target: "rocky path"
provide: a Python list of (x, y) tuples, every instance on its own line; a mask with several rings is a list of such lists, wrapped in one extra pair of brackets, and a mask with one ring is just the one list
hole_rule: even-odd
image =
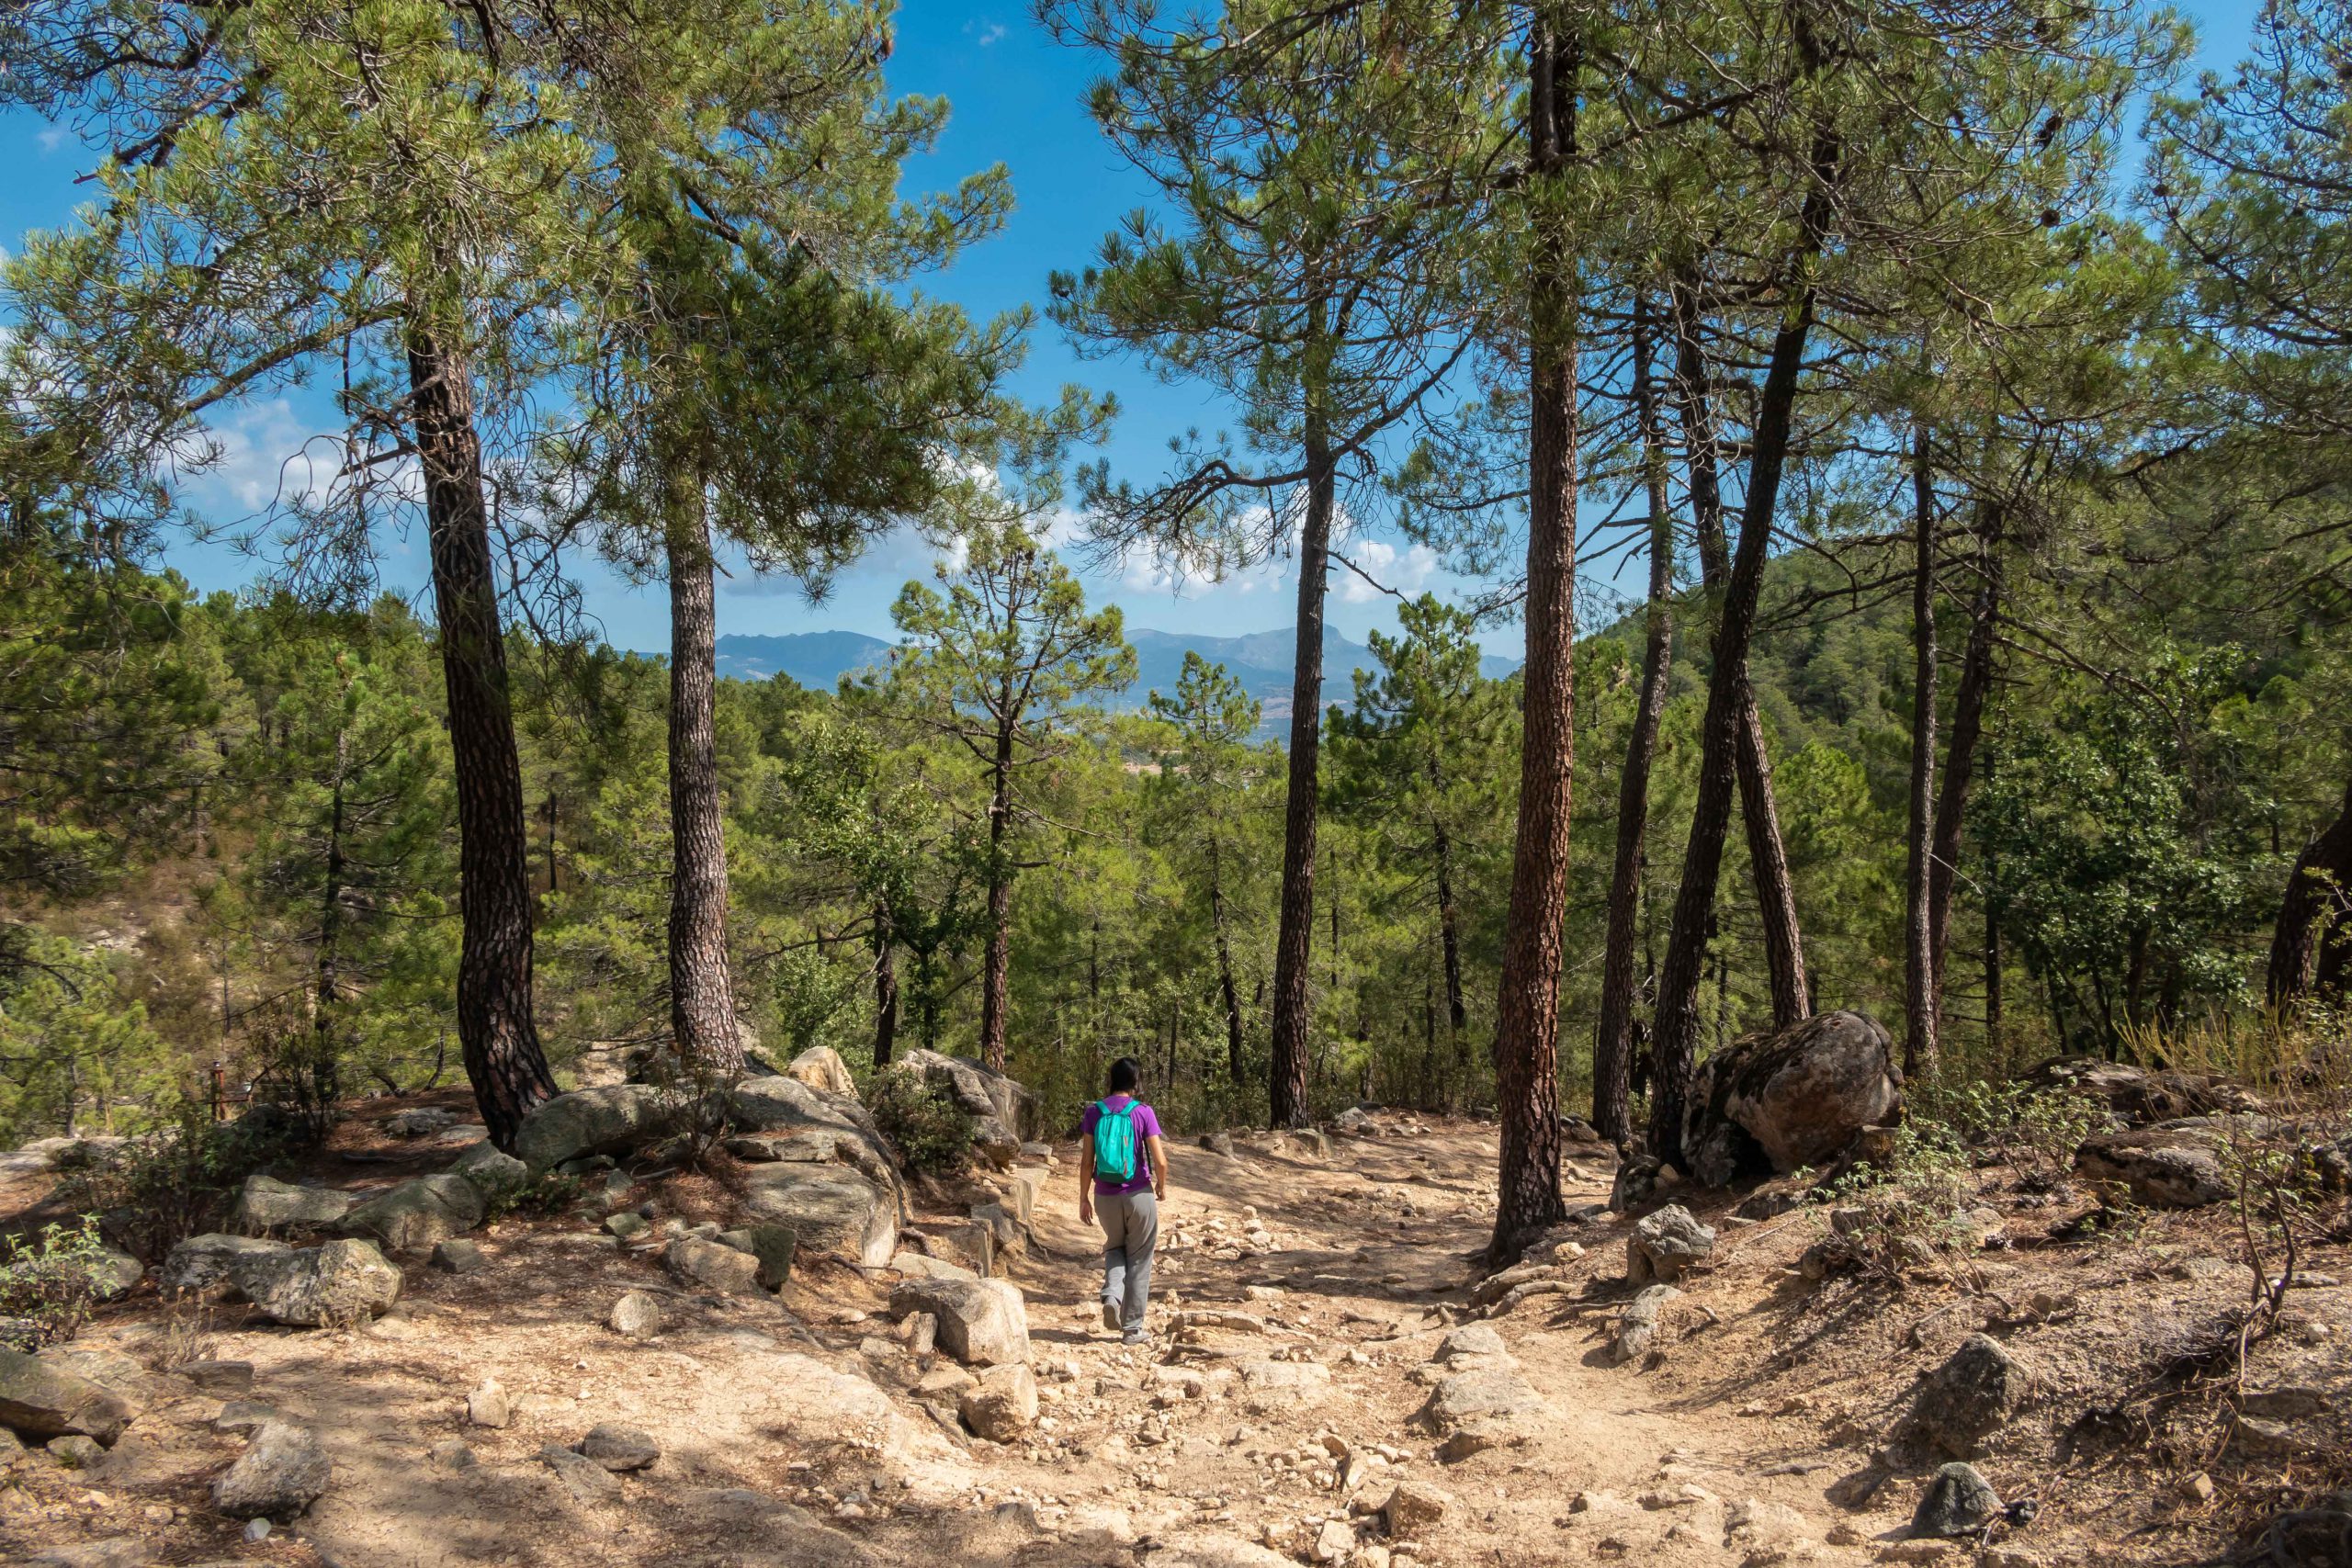
[[(152, 1406), (93, 1472), (0, 1516), (0, 1544), (147, 1539), (164, 1560), (431, 1567), (446, 1564), (967, 1564), (1250, 1568), (1311, 1562), (1387, 1568), (1620, 1561), (1678, 1566), (1911, 1560), (1892, 1540), (1908, 1499), (1874, 1517), (1829, 1506), (1818, 1418), (1781, 1424), (1745, 1391), (1750, 1368), (1708, 1360), (1710, 1324), (1762, 1344), (1768, 1303), (1686, 1297), (1671, 1372), (1616, 1355), (1626, 1228), (1611, 1215), (1558, 1246), (1561, 1278), (1487, 1320), (1468, 1258), (1491, 1224), (1492, 1129), (1384, 1116), (1374, 1136), (1332, 1138), (1326, 1153), (1287, 1139), (1240, 1138), (1230, 1155), (1182, 1146), (1163, 1214), (1150, 1346), (1129, 1349), (1101, 1327), (1095, 1303), (1097, 1233), (1077, 1222), (1073, 1148), (1063, 1146), (1006, 1275), (1026, 1296), (1027, 1371), (989, 1371), (912, 1343), (888, 1306), (897, 1275), (804, 1258), (783, 1294), (704, 1292), (576, 1216), (496, 1224), (480, 1235), (484, 1266), (462, 1275), (414, 1267), (398, 1306), (368, 1327), (341, 1333), (243, 1326), (210, 1335), (210, 1357), (252, 1364), (252, 1387), (193, 1390), (155, 1379)], [(255, 1542), (206, 1505), (209, 1482), (273, 1414), (320, 1436), (334, 1482), (305, 1517)], [(90, 1351), (164, 1360), (162, 1338), (204, 1326), (156, 1318), (87, 1335)], [(1606, 1173), (1577, 1170), (1569, 1201), (1598, 1210)], [(664, 1211), (691, 1214), (695, 1192), (674, 1182), (656, 1190)]]

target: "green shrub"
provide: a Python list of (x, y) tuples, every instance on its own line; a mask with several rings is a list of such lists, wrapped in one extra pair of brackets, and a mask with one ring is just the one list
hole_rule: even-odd
[(2089, 1135), (2112, 1128), (2114, 1119), (2103, 1100), (2076, 1090), (2044, 1089), (2011, 1081), (1975, 1080), (1946, 1089), (1914, 1111), (1915, 1122), (1942, 1129), (1976, 1157), (1976, 1163), (2007, 1165), (2028, 1189), (2049, 1190), (2066, 1180), (2071, 1171), (2075, 1151)]
[(1947, 1258), (1964, 1261), (1979, 1245), (1976, 1225), (1969, 1212), (1973, 1192), (1969, 1145), (1946, 1123), (1922, 1119), (1908, 1121), (1896, 1129), (1886, 1169), (1859, 1164), (1826, 1189), (1816, 1189), (1815, 1201), (1826, 1209), (1845, 1211), (1829, 1240), (1844, 1260), (1867, 1273), (1895, 1281), (1906, 1269)]
[(7, 1237), (5, 1260), (0, 1260), (0, 1344), (27, 1352), (72, 1338), (87, 1319), (98, 1292), (97, 1270), (104, 1258), (104, 1245), (95, 1218), (86, 1217), (72, 1229), (56, 1223), (44, 1227), (37, 1238)]
[(60, 1195), (80, 1209), (103, 1214), (107, 1237), (151, 1265), (160, 1262), (176, 1242), (220, 1227), (233, 1197), (247, 1177), (309, 1142), (308, 1122), (281, 1115), (254, 1115), (236, 1122), (216, 1122), (204, 1104), (183, 1100), (161, 1127), (125, 1145), (110, 1162), (78, 1175), (61, 1186)]
[(899, 1066), (876, 1077), (868, 1090), (868, 1105), (879, 1129), (897, 1149), (908, 1168), (926, 1174), (947, 1174), (961, 1170), (967, 1164), (977, 1131), (973, 1118), (955, 1100), (945, 1086), (933, 1083), (918, 1070)]

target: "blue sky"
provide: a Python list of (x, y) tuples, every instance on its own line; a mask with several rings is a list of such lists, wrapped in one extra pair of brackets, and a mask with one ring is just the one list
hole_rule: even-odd
[[(1019, 4), (994, 8), (941, 0), (907, 0), (899, 15), (889, 79), (898, 90), (947, 96), (956, 111), (936, 153), (909, 172), (911, 189), (943, 185), (996, 161), (1009, 165), (1019, 204), (1006, 231), (927, 286), (980, 316), (1042, 301), (1050, 271), (1084, 265), (1102, 234), (1146, 197), (1142, 183), (1094, 130), (1080, 98), (1099, 62), (1050, 43)], [(1163, 470), (1168, 438), (1193, 424), (1209, 431), (1230, 424), (1230, 413), (1187, 388), (1164, 386), (1133, 360), (1079, 360), (1051, 324), (1040, 321), (1020, 389), (1040, 401), (1071, 380), (1116, 394), (1125, 411), (1104, 451), (1118, 473), (1147, 482)], [(824, 604), (809, 605), (793, 586), (737, 576), (720, 593), (720, 632), (770, 635), (836, 627), (890, 637), (888, 605), (906, 579), (930, 573), (931, 553), (910, 537), (892, 536), (839, 578)], [(1171, 590), (1147, 560), (1087, 572), (1090, 599), (1122, 604), (1132, 625), (1219, 637), (1293, 625), (1295, 580), (1275, 565), (1241, 578)], [(327, 416), (316, 404), (272, 398), (232, 411), (215, 427), (228, 457), (219, 470), (190, 481), (185, 499), (202, 514), (226, 524), (251, 517), (269, 504), (286, 461)], [(64, 130), (21, 113), (0, 118), (0, 153), (10, 172), (0, 186), (0, 241), (70, 220), (84, 152)], [(666, 600), (660, 588), (635, 588), (592, 561), (576, 562), (590, 610), (615, 645), (657, 650), (667, 644)], [(1401, 589), (1461, 590), (1427, 552), (1381, 533), (1375, 518), (1349, 550), (1385, 581)], [(2257, 7), (2251, 0), (2193, 0), (2183, 7), (2200, 26), (2200, 64), (2223, 68), (2240, 54)], [(255, 577), (259, 564), (221, 546), (176, 543), (166, 558), (203, 588), (239, 587)], [(1333, 573), (1329, 619), (1351, 638), (1393, 623), (1387, 601), (1349, 572)], [(422, 537), (382, 541), (386, 586), (414, 595), (424, 584)], [(1520, 629), (1499, 625), (1486, 638), (1495, 652), (1515, 652)]]

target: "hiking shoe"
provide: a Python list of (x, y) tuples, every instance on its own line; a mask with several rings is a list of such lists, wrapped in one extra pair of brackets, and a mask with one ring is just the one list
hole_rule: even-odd
[(1128, 1346), (1141, 1346), (1149, 1343), (1149, 1336), (1143, 1328), (1127, 1329), (1123, 1335), (1123, 1344)]
[(1121, 1304), (1106, 1301), (1102, 1306), (1102, 1321), (1106, 1329), (1114, 1332), (1120, 1332), (1124, 1325)]

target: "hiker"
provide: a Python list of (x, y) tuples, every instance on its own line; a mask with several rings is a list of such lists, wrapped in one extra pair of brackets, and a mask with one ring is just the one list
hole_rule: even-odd
[(1134, 1096), (1142, 1067), (1134, 1057), (1122, 1057), (1110, 1066), (1108, 1097), (1087, 1107), (1081, 1124), (1080, 1217), (1083, 1224), (1099, 1220), (1105, 1235), (1102, 1315), (1104, 1327), (1121, 1332), (1125, 1344), (1146, 1342), (1145, 1320), (1158, 1220), (1158, 1201), (1166, 1194), (1167, 1162), (1159, 1123), (1152, 1108)]

